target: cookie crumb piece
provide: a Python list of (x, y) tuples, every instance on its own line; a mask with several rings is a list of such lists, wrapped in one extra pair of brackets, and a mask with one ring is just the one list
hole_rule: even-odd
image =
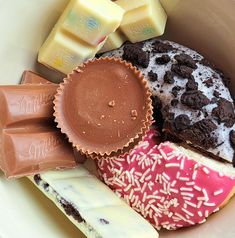
[(115, 101), (113, 100), (109, 102), (108, 105), (110, 107), (114, 107), (115, 105)]
[(137, 116), (137, 111), (135, 110), (131, 110), (131, 116), (132, 120), (136, 120)]

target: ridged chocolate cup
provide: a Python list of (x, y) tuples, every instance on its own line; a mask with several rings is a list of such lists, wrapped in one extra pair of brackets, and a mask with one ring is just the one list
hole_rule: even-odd
[(55, 120), (62, 132), (66, 134), (70, 142), (81, 152), (93, 158), (99, 158), (113, 156), (127, 153), (144, 137), (152, 122), (152, 108), (151, 93), (143, 76), (140, 71), (129, 63), (118, 58), (112, 58), (106, 57), (97, 59), (90, 60), (78, 67), (64, 79), (57, 91), (54, 102), (54, 111)]

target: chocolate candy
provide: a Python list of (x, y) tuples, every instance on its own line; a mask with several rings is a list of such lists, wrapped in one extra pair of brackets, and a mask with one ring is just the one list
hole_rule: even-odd
[(124, 10), (119, 6), (109, 0), (71, 0), (70, 2), (57, 22), (56, 27), (73, 35), (79, 40), (81, 40), (91, 45), (97, 46), (101, 42), (111, 33), (115, 31), (119, 26), (124, 14)]
[(44, 82), (44, 84), (30, 84), (11, 86), (0, 86), (0, 101), (1, 105), (0, 110), (1, 117), (0, 118), (1, 137), (0, 154), (0, 167), (8, 178), (20, 177), (46, 170), (60, 168), (71, 168), (76, 166), (75, 158), (72, 147), (56, 127), (53, 122), (53, 99), (57, 89), (58, 85), (49, 83), (44, 79), (32, 73), (25, 73), (22, 81), (26, 83), (29, 82)]
[(17, 124), (23, 124), (21, 123), (29, 124), (33, 119), (33, 123), (38, 122), (52, 120), (53, 116), (53, 99), (56, 92), (58, 86), (53, 84), (47, 85), (35, 85), (25, 84), (27, 85), (5, 86), (0, 86), (0, 101), (1, 105), (0, 112), (1, 110), (0, 126), (3, 128), (11, 127)]
[(108, 238), (112, 237), (119, 238), (158, 238), (158, 233), (149, 222), (132, 209), (123, 201), (119, 198), (105, 185), (97, 178), (89, 173), (84, 167), (80, 166), (78, 167), (80, 168), (63, 171), (52, 171), (36, 175), (30, 178), (33, 183), (48, 197), (53, 201), (56, 205), (74, 224), (77, 227), (89, 238)]
[(47, 80), (38, 74), (28, 70), (25, 70), (22, 77), (21, 82), (21, 84), (47, 84), (51, 83), (51, 82)]
[(106, 41), (104, 45), (98, 53), (101, 53), (116, 49), (120, 47), (121, 47), (122, 44), (127, 40), (126, 36), (122, 33), (120, 29), (118, 29), (118, 30), (109, 35), (109, 36)]
[(59, 19), (53, 30), (43, 45), (39, 52), (38, 61), (43, 64), (53, 68), (65, 74), (67, 74), (73, 70), (77, 66), (88, 59), (93, 58), (103, 45), (107, 36), (118, 28), (121, 22), (124, 12), (122, 8), (109, 0), (71, 0), (70, 2)]
[(102, 46), (104, 42), (97, 46), (92, 46), (86, 43), (87, 42), (80, 41), (75, 37), (73, 35), (65, 34), (62, 32), (54, 29), (50, 34), (39, 51), (38, 60), (41, 63), (49, 67), (66, 74), (70, 73), (73, 69), (88, 59), (93, 58), (98, 51), (99, 51)]
[(143, 0), (139, 1), (127, 0), (119, 0), (115, 2), (124, 9), (127, 10), (125, 14), (120, 27), (123, 32), (127, 37), (129, 41), (133, 42), (138, 42), (158, 36), (163, 34), (164, 32), (167, 16), (159, 0)]
[(167, 16), (159, 0), (140, 0), (136, 1), (130, 0), (118, 0), (114, 2), (125, 10), (125, 14), (122, 21), (117, 34), (116, 32), (110, 35), (107, 40), (100, 52), (109, 51), (119, 47), (127, 40), (133, 43), (138, 42), (145, 40), (162, 35), (164, 33), (167, 17)]
[(150, 93), (143, 76), (130, 64), (115, 58), (100, 58), (100, 59), (88, 62), (84, 64), (67, 77), (61, 85), (55, 98), (55, 115), (56, 121), (62, 132), (66, 134), (69, 139), (77, 149), (87, 154), (108, 155), (129, 146), (137, 137), (139, 142), (151, 124), (152, 112)]
[(72, 148), (66, 140), (61, 134), (59, 130), (53, 130), (51, 127), (35, 125), (30, 127), (11, 129), (4, 129), (2, 133), (1, 158), (1, 165), (2, 169), (5, 173), (8, 178), (19, 177), (37, 173), (41, 171), (60, 168), (71, 168), (76, 166), (76, 165)]
[[(53, 83), (49, 81), (38, 74), (34, 72), (27, 70), (25, 71), (24, 71), (21, 82), (23, 84), (31, 83), (34, 84), (51, 84)], [(74, 149), (74, 153), (75, 159), (77, 163), (84, 163), (86, 161), (87, 157), (79, 152), (75, 147)]]

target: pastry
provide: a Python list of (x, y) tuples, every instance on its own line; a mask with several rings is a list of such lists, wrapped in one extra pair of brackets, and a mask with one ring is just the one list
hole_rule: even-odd
[(135, 210), (145, 218), (157, 229), (164, 228), (170, 230), (205, 222), (208, 216), (217, 211), (226, 204), (234, 193), (235, 179), (235, 171), (232, 165), (223, 163), (204, 157), (197, 153), (169, 142), (161, 143), (157, 146), (155, 136), (156, 132), (152, 129), (148, 133), (143, 141), (128, 155), (108, 159), (96, 160), (98, 170), (101, 179), (120, 197)]
[(145, 76), (148, 81), (149, 86), (155, 98), (161, 102), (161, 108), (154, 108), (160, 113), (160, 109), (164, 120), (163, 131), (167, 134), (169, 134), (218, 159), (222, 159), (235, 165), (234, 155), (235, 133), (235, 121), (234, 104), (231, 96), (229, 90), (226, 85), (225, 78), (221, 72), (213, 68), (213, 66), (209, 65), (205, 58), (196, 52), (188, 48), (169, 41), (161, 41), (155, 39), (141, 43), (131, 44), (126, 44), (119, 49), (103, 54), (102, 56), (110, 56), (120, 57), (132, 63), (138, 67)]

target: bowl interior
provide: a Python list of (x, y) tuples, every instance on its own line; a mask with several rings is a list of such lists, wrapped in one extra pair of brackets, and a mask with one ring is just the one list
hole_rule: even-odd
[[(210, 0), (199, 1), (195, 0), (161, 0), (169, 16), (168, 20), (166, 33), (163, 37), (180, 43), (196, 50), (213, 62), (231, 78), (231, 89), (235, 96), (235, 67), (233, 67), (235, 60), (235, 33), (234, 29), (235, 23), (235, 1), (229, 0), (218, 1)], [(18, 84), (22, 74), (25, 69), (32, 69), (43, 75), (54, 82), (62, 79), (63, 75), (54, 72), (36, 63), (36, 59), (38, 50), (55, 23), (68, 1), (69, 0), (41, 0), (39, 5), (37, 0), (6, 1), (0, 0), (0, 31), (1, 35), (0, 46), (0, 56), (1, 73), (0, 84)], [(39, 194), (33, 186), (25, 178), (18, 181), (6, 182), (0, 175), (0, 191), (4, 196), (4, 203), (0, 203), (0, 209), (6, 213), (6, 217), (1, 215), (0, 222), (1, 226), (0, 233), (9, 237), (13, 238), (25, 235), (25, 230), (27, 226), (34, 226), (36, 222), (41, 229), (36, 236), (33, 229), (29, 229), (28, 237), (40, 238), (42, 234), (46, 237), (59, 237), (64, 238), (79, 237), (83, 237), (57, 209), (49, 200)], [(163, 231), (160, 232), (162, 238), (181, 237), (201, 238), (200, 237), (215, 238), (223, 236), (227, 238), (231, 238), (235, 237), (235, 227), (233, 223), (235, 216), (234, 212), (235, 208), (235, 197), (222, 211), (211, 216), (206, 223), (198, 226), (173, 232)], [(17, 226), (17, 232), (12, 232), (12, 226), (7, 225), (7, 221), (13, 216), (22, 220), (22, 226)], [(17, 197), (21, 202), (20, 210), (17, 206), (12, 206), (13, 201), (12, 197)], [(22, 213), (24, 210), (35, 211), (37, 212)], [(53, 219), (51, 214), (54, 214)]]

